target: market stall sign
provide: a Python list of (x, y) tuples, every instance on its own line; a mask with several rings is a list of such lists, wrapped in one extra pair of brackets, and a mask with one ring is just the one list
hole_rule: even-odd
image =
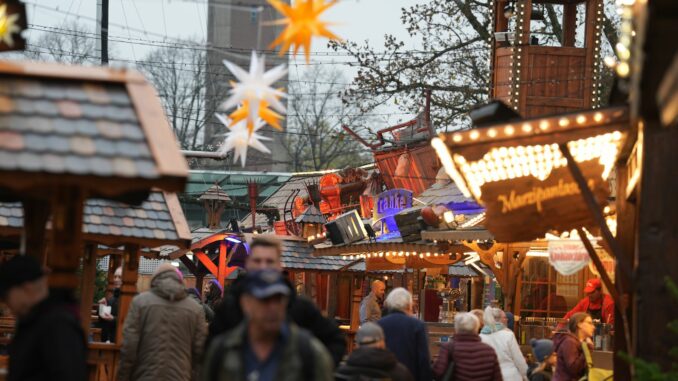
[(404, 189), (395, 189), (383, 192), (377, 196), (374, 205), (373, 218), (373, 222), (382, 221), (382, 226), (386, 225), (387, 231), (382, 232), (396, 232), (398, 228), (394, 218), (396, 214), (404, 210), (412, 207), (413, 195), (411, 191)]
[(628, 127), (628, 111), (624, 106), (571, 114), (566, 114), (499, 124), (467, 131), (446, 134), (434, 139), (432, 143), (447, 173), (466, 196), (472, 196), (486, 208), (485, 226), (494, 236), (498, 242), (513, 242), (533, 240), (552, 230), (563, 231), (595, 225), (591, 213), (583, 200), (579, 185), (572, 176), (562, 147), (566, 147), (582, 174), (587, 187), (591, 190), (598, 204), (602, 206), (606, 204), (609, 192), (608, 178), (624, 139), (624, 132)]
[[(552, 171), (551, 175), (542, 181), (532, 177), (526, 177), (487, 183), (482, 187), (481, 201), (486, 207), (486, 219), (484, 225), (500, 242), (527, 241), (535, 238), (535, 232), (541, 236), (549, 230), (568, 231), (574, 227), (589, 226), (593, 224), (590, 213), (582, 199), (579, 187), (571, 176), (567, 168), (559, 168)], [(602, 166), (594, 161), (589, 161), (578, 164), (587, 180), (587, 184), (601, 205), (606, 204), (609, 191), (607, 181), (601, 178)]]
[(588, 265), (590, 260), (589, 254), (581, 241), (577, 239), (573, 240), (553, 240), (548, 242), (548, 246), (549, 262), (557, 272), (565, 276), (573, 275)]

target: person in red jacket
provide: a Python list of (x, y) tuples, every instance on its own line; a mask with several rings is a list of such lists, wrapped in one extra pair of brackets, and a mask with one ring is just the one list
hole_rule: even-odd
[(576, 306), (565, 315), (563, 319), (567, 320), (578, 312), (584, 312), (590, 314), (593, 320), (599, 320), (603, 323), (612, 324), (614, 323), (614, 301), (610, 296), (602, 292), (602, 285), (600, 279), (594, 278), (587, 281), (584, 291), (587, 296), (580, 301)]

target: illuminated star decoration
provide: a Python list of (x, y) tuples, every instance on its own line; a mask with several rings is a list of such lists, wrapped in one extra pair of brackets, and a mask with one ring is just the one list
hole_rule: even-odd
[(280, 35), (271, 43), (271, 48), (281, 45), (279, 55), (282, 55), (289, 50), (292, 45), (294, 48), (294, 55), (296, 55), (299, 49), (303, 46), (307, 63), (310, 61), (310, 54), (311, 40), (313, 36), (325, 37), (329, 39), (339, 40), (341, 39), (326, 28), (330, 23), (319, 20), (320, 15), (328, 9), (337, 3), (337, 0), (330, 0), (328, 3), (323, 0), (298, 0), (294, 1), (294, 5), (288, 5), (279, 0), (267, 0), (271, 5), (282, 14), (285, 18), (275, 21), (274, 24), (279, 25), (286, 25), (286, 27)]
[[(258, 117), (262, 120), (278, 130), (283, 130), (280, 121), (283, 117), (282, 115), (268, 108), (268, 103), (260, 100), (259, 107)], [(237, 123), (243, 120), (247, 120), (248, 132), (253, 133), (256, 120), (250, 120), (249, 117), (250, 113), (249, 106), (249, 101), (245, 100), (242, 105), (229, 115), (232, 123)]]
[(17, 20), (20, 18), (18, 14), (7, 15), (7, 5), (3, 3), (0, 7), (0, 40), (6, 44), (11, 47), (14, 45), (14, 41), (12, 35), (21, 31), (20, 27), (17, 24)]
[(218, 151), (219, 154), (223, 155), (232, 150), (234, 151), (234, 162), (240, 159), (243, 167), (245, 167), (248, 147), (250, 146), (264, 153), (270, 153), (270, 150), (260, 141), (272, 139), (257, 134), (257, 131), (265, 125), (260, 119), (254, 124), (254, 129), (251, 134), (248, 130), (246, 119), (234, 124), (221, 114), (216, 114), (217, 118), (229, 129), (223, 144)]
[(278, 100), (286, 95), (283, 91), (270, 87), (288, 73), (284, 65), (280, 65), (268, 71), (265, 71), (265, 56), (258, 57), (253, 50), (249, 71), (247, 72), (238, 66), (224, 59), (225, 65), (238, 81), (231, 83), (230, 97), (220, 106), (224, 109), (229, 109), (237, 106), (247, 101), (248, 107), (248, 112), (247, 119), (253, 126), (258, 118), (267, 119), (271, 119), (269, 114), (264, 118), (260, 113), (260, 108), (263, 101), (281, 114), (286, 112), (284, 105)]

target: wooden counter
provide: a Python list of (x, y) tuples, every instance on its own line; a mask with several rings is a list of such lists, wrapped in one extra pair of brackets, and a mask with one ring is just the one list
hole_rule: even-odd
[(431, 359), (434, 360), (436, 359), (439, 351), (440, 344), (448, 341), (448, 338), (454, 335), (454, 325), (450, 323), (425, 322), (428, 331), (429, 339), (429, 350), (431, 355)]

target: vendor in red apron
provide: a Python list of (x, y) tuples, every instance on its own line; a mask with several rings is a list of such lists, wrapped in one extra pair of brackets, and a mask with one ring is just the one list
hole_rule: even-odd
[(563, 319), (566, 321), (574, 314), (578, 312), (585, 312), (592, 316), (592, 320), (598, 320), (603, 323), (610, 324), (614, 324), (614, 301), (610, 296), (602, 292), (602, 285), (600, 279), (594, 278), (587, 281), (584, 291), (586, 295), (576, 306), (565, 315)]

